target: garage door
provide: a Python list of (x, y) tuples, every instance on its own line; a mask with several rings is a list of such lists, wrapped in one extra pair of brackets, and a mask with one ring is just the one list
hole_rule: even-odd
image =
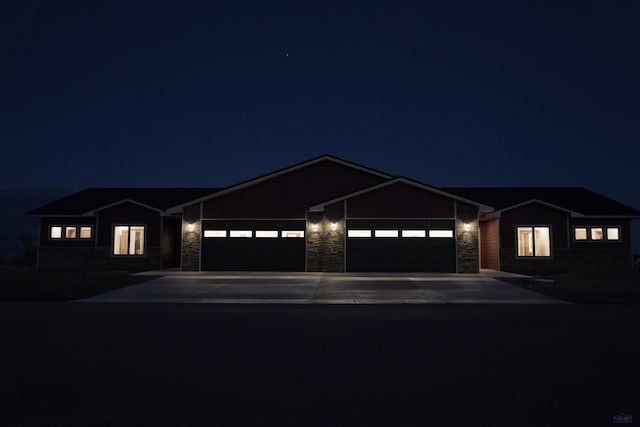
[(202, 247), (202, 258), (201, 269), (205, 271), (305, 271), (305, 220), (271, 221), (235, 221), (203, 220)]
[(454, 220), (426, 220), (347, 220), (346, 255), (347, 271), (356, 272), (456, 272), (455, 253)]

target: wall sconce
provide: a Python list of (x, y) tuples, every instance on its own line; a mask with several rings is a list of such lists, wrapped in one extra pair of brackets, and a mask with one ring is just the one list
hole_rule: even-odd
[(471, 224), (469, 222), (465, 222), (464, 225), (464, 229), (465, 231), (469, 231), (471, 228)]
[(187, 226), (187, 230), (190, 232), (194, 231), (195, 226), (194, 225), (193, 223), (189, 223)]
[(331, 225), (331, 230), (336, 230), (337, 228), (337, 224), (336, 222), (332, 222)]
[(312, 223), (311, 226), (313, 232), (314, 230), (314, 232), (318, 230), (318, 223)]

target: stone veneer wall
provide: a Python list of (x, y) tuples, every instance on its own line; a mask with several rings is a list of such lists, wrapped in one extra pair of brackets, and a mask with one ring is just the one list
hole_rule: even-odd
[(551, 258), (517, 258), (515, 248), (501, 248), (500, 253), (500, 266), (503, 271), (532, 275), (556, 274), (574, 270), (580, 271), (605, 270), (630, 270), (632, 266), (632, 257), (630, 249), (613, 249), (609, 248), (603, 249), (554, 249)]
[(118, 270), (135, 271), (152, 270), (161, 268), (161, 249), (158, 247), (146, 247), (146, 253), (142, 256), (113, 256), (109, 247), (40, 247), (39, 252), (38, 267), (45, 269), (76, 269), (99, 270)]
[[(456, 241), (457, 273), (479, 273), (479, 244), (478, 235), (479, 231), (478, 216), (478, 207), (460, 202), (456, 200), (456, 216), (455, 227)], [(470, 230), (465, 230), (465, 223), (470, 223)]]
[[(344, 217), (344, 203), (340, 202), (326, 207), (324, 213), (308, 212), (307, 217), (307, 271), (338, 272), (345, 272), (345, 267), (344, 261), (345, 253), (345, 231), (346, 225)], [(318, 230), (313, 231), (312, 227), (312, 223), (318, 223)], [(336, 223), (336, 229), (332, 230), (331, 223)]]
[[(306, 271), (311, 272), (322, 272), (322, 253), (324, 229), (324, 220), (322, 212), (307, 212), (306, 245)], [(313, 231), (313, 224), (317, 224), (317, 229)]]
[[(182, 224), (182, 239), (181, 246), (182, 250), (181, 259), (181, 267), (182, 271), (200, 271), (201, 223), (201, 206), (200, 203), (188, 206), (183, 209)], [(188, 224), (193, 224), (194, 228), (191, 232), (188, 229)]]

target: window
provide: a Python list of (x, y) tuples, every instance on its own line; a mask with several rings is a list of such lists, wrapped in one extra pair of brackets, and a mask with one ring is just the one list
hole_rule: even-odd
[(207, 238), (225, 238), (226, 236), (226, 230), (204, 230), (204, 237)]
[(607, 240), (618, 240), (620, 239), (619, 234), (619, 228), (617, 227), (609, 227), (611, 228), (607, 228)]
[(284, 238), (304, 238), (304, 231), (300, 230), (282, 230), (281, 233), (281, 237)]
[(251, 238), (252, 236), (252, 231), (250, 230), (230, 230), (229, 235), (229, 237), (234, 238)]
[(73, 239), (77, 238), (77, 228), (74, 226), (68, 226), (66, 227), (65, 228), (65, 239)]
[(144, 255), (145, 247), (145, 226), (134, 226), (127, 225), (123, 226), (114, 226), (113, 255)]
[(371, 236), (371, 230), (357, 229), (349, 229), (347, 233), (348, 237), (354, 237), (359, 238), (357, 237), (364, 238), (370, 238)]
[(432, 238), (452, 238), (453, 236), (453, 230), (429, 230), (429, 237)]
[(517, 227), (518, 253), (518, 257), (551, 257), (550, 227)]
[(60, 226), (54, 226), (50, 227), (50, 238), (53, 239), (61, 239), (62, 237), (62, 227)]
[(426, 231), (424, 230), (402, 230), (402, 237), (405, 238), (422, 238), (426, 237)]
[(91, 239), (92, 237), (92, 227), (88, 226), (83, 226), (81, 227), (80, 228), (80, 239)]
[(397, 230), (390, 230), (379, 229), (375, 230), (375, 237), (378, 238), (397, 238), (399, 234)]
[(587, 240), (588, 238), (587, 228), (585, 227), (581, 227), (579, 228), (575, 228), (574, 231), (574, 239), (580, 241)]
[(278, 236), (278, 231), (276, 230), (256, 230), (255, 235), (256, 238), (277, 238)]
[(592, 227), (591, 230), (591, 239), (594, 240), (603, 240), (604, 238), (603, 228), (599, 227)]

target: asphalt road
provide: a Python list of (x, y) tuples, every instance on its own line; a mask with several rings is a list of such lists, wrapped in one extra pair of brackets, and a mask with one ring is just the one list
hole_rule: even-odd
[(533, 305), (319, 306), (224, 306), (193, 304), (13, 304), (0, 304), (0, 391), (0, 425), (77, 426), (125, 425), (148, 426), (214, 425), (333, 426), (613, 426), (613, 416), (624, 411), (640, 423), (640, 353), (637, 336), (640, 325), (640, 310), (632, 306)]

